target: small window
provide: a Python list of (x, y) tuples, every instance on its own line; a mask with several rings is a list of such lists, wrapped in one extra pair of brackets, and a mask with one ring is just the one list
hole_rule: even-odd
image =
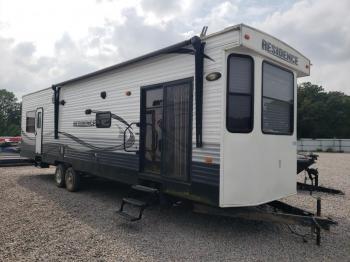
[(98, 112), (100, 113), (96, 113), (96, 127), (99, 128), (107, 128), (111, 127), (111, 112)]
[(262, 133), (286, 135), (291, 135), (293, 132), (294, 110), (294, 76), (292, 72), (274, 65), (267, 62), (263, 62), (263, 76), (262, 87), (263, 91), (262, 102)]
[(29, 133), (35, 133), (35, 111), (28, 111), (30, 112), (26, 112), (26, 132)]
[(42, 112), (38, 112), (37, 117), (37, 128), (41, 128), (42, 126)]
[(252, 131), (253, 127), (253, 105), (254, 71), (254, 61), (250, 56), (234, 54), (231, 54), (228, 59), (228, 73), (227, 96), (227, 113), (226, 124), (228, 131), (235, 133), (248, 133)]

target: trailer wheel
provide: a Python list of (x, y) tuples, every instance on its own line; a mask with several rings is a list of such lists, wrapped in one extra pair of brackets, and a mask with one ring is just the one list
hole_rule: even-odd
[(78, 190), (80, 185), (80, 177), (78, 173), (71, 167), (69, 167), (66, 171), (65, 175), (65, 179), (66, 189), (71, 192), (74, 192)]
[(65, 186), (65, 175), (66, 169), (64, 165), (63, 164), (59, 164), (56, 168), (54, 177), (56, 186), (61, 188)]

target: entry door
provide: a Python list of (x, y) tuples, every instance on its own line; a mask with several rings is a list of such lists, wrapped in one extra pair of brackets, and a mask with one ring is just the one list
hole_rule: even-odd
[(141, 110), (142, 114), (141, 121), (141, 141), (143, 150), (141, 150), (141, 171), (158, 175), (172, 179), (186, 181), (188, 179), (192, 141), (192, 80), (184, 80), (165, 84), (143, 89), (142, 94), (142, 106)]
[(39, 108), (36, 110), (35, 121), (35, 141), (36, 139), (35, 148), (35, 153), (38, 154), (42, 154), (42, 149), (43, 131), (43, 108)]
[(141, 123), (141, 133), (142, 141), (141, 160), (142, 166), (141, 170), (146, 173), (150, 173), (160, 175), (161, 171), (161, 160), (162, 155), (161, 153), (162, 141), (163, 109), (163, 86), (158, 87), (153, 87), (142, 90), (141, 96), (142, 94)]

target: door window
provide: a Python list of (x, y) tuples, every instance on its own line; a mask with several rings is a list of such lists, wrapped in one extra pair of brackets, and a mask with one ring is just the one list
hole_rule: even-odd
[(30, 111), (26, 113), (26, 132), (29, 133), (34, 133), (35, 131), (35, 111)]
[(245, 55), (231, 54), (228, 59), (228, 72), (227, 95), (227, 113), (226, 122), (227, 130), (233, 133), (248, 133), (252, 131), (253, 127), (253, 98), (254, 76), (254, 63), (252, 57)]
[(37, 117), (37, 128), (41, 128), (42, 126), (42, 112), (38, 112)]

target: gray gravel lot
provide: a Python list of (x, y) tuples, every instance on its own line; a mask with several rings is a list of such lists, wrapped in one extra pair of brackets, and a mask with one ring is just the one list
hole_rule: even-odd
[[(72, 194), (55, 186), (53, 180), (54, 169), (39, 169), (32, 167), (14, 167), (0, 168), (0, 261), (69, 261), (163, 261), (167, 260), (176, 261), (184, 260), (191, 261), (293, 261), (309, 260), (314, 261), (350, 261), (350, 154), (321, 153), (317, 166), (320, 172), (320, 183), (329, 186), (343, 190), (346, 196), (332, 196), (320, 193), (312, 195), (303, 193), (284, 199), (287, 202), (314, 211), (316, 203), (314, 196), (321, 196), (323, 203), (323, 214), (332, 217), (340, 224), (329, 232), (323, 232), (322, 247), (316, 246), (313, 239), (305, 243), (298, 237), (290, 233), (287, 227), (264, 222), (256, 222), (200, 215), (182, 207), (161, 210), (156, 207), (146, 210), (143, 220), (132, 224), (126, 222), (113, 213), (121, 202), (121, 197), (125, 196), (128, 189), (122, 185), (108, 181), (95, 179), (84, 179), (81, 191)], [(298, 233), (309, 234), (309, 228), (295, 227)]]

